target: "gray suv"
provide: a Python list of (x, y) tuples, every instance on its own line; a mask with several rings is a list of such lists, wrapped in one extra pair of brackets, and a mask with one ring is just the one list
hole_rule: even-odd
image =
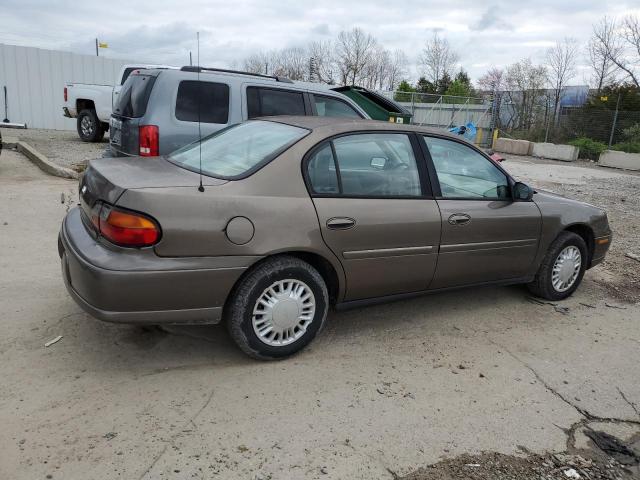
[(110, 121), (110, 152), (111, 156), (154, 156), (167, 154), (198, 139), (200, 135), (207, 136), (227, 126), (258, 117), (284, 115), (312, 115), (361, 119), (370, 117), (348, 97), (331, 90), (326, 85), (292, 81), (286, 78), (226, 70), (186, 66), (179, 70), (163, 69), (138, 70), (133, 72), (123, 86)]

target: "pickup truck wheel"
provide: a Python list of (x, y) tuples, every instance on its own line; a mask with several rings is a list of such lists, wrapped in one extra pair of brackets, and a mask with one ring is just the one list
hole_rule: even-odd
[(100, 142), (104, 136), (104, 130), (102, 124), (98, 118), (94, 109), (84, 109), (79, 114), (77, 120), (77, 131), (82, 141), (87, 142)]
[(245, 353), (254, 358), (262, 360), (274, 360), (289, 356), (299, 351), (311, 342), (322, 328), (326, 320), (329, 304), (327, 287), (322, 277), (315, 268), (298, 258), (289, 256), (281, 256), (266, 260), (247, 274), (236, 287), (225, 309), (225, 318), (227, 327), (232, 338)]
[(588, 257), (588, 250), (585, 242), (582, 237), (574, 233), (564, 231), (552, 243), (542, 262), (534, 280), (527, 286), (534, 295), (550, 300), (561, 300), (570, 296), (577, 288), (581, 282), (585, 271)]

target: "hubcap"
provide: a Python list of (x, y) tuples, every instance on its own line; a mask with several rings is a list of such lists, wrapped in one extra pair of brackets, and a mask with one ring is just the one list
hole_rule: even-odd
[(574, 284), (579, 274), (581, 267), (581, 254), (579, 249), (574, 246), (568, 246), (560, 252), (554, 263), (552, 271), (552, 284), (554, 289), (559, 292), (564, 292), (571, 288)]
[(255, 304), (252, 317), (252, 323), (254, 331), (260, 340), (264, 343), (271, 346), (282, 346), (290, 344), (303, 336), (314, 317), (316, 305), (314, 295), (310, 287), (300, 280), (288, 279), (275, 282), (263, 291)]
[(84, 116), (81, 121), (81, 128), (83, 135), (88, 136), (92, 134), (94, 130), (93, 123), (89, 117), (85, 116)]

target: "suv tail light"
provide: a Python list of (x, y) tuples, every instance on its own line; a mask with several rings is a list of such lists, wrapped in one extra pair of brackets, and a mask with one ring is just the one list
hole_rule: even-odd
[(91, 211), (91, 222), (95, 228), (101, 235), (114, 244), (125, 247), (144, 247), (151, 246), (157, 243), (161, 236), (161, 230), (157, 222), (147, 215), (118, 207), (113, 207), (109, 205), (98, 202)]
[(64, 101), (67, 102), (68, 98), (68, 94), (67, 87), (64, 87)]
[(158, 126), (152, 125), (139, 126), (139, 156), (158, 156), (159, 152), (159, 131)]

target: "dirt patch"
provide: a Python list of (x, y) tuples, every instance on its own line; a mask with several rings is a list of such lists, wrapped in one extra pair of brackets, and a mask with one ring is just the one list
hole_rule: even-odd
[(589, 459), (579, 455), (557, 454), (540, 455), (530, 454), (522, 457), (495, 453), (484, 453), (479, 455), (464, 455), (451, 459), (447, 459), (417, 471), (405, 477), (395, 477), (404, 480), (554, 480), (581, 479), (598, 479), (617, 480), (638, 478), (640, 472), (636, 466), (624, 465), (613, 459), (605, 461)]

